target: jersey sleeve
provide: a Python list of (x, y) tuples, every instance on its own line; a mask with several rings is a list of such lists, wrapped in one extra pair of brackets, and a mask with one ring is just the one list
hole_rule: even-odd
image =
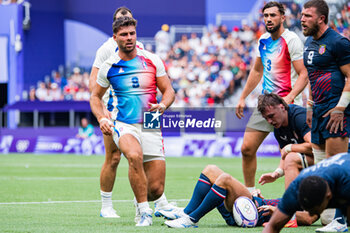
[(260, 41), (261, 37), (260, 37), (257, 44), (256, 51), (256, 55), (257, 57), (261, 57), (260, 50), (259, 51), (260, 45)]
[(335, 43), (336, 45), (335, 51), (336, 55), (336, 60), (338, 65), (341, 66), (345, 65), (350, 63), (350, 42), (347, 38), (343, 37), (342, 37)]
[(303, 59), (303, 44), (301, 40), (296, 36), (296, 35), (292, 37), (288, 43), (288, 48), (290, 55), (291, 61), (294, 61)]
[(108, 79), (107, 80), (107, 75), (110, 67), (107, 62), (104, 62), (100, 69), (99, 70), (97, 77), (96, 83), (105, 88), (109, 87), (110, 83)]
[(93, 67), (99, 68), (100, 69), (102, 65), (111, 55), (113, 51), (110, 51), (107, 46), (103, 46), (103, 45), (97, 50), (95, 58), (93, 65)]
[(293, 118), (294, 124), (298, 134), (299, 134), (303, 137), (309, 132), (311, 131), (310, 127), (307, 125), (306, 120), (306, 112), (304, 108), (301, 107), (296, 110)]
[(281, 200), (278, 205), (278, 209), (285, 214), (289, 216), (292, 216), (296, 211), (301, 210), (302, 210), (299, 204), (298, 199), (297, 191), (299, 184), (298, 182), (294, 181), (293, 181), (285, 192)]
[(165, 68), (163, 61), (161, 60), (159, 56), (155, 55), (154, 58), (155, 58), (154, 61), (155, 64), (154, 64), (156, 67), (156, 77), (166, 76), (164, 75), (166, 75)]

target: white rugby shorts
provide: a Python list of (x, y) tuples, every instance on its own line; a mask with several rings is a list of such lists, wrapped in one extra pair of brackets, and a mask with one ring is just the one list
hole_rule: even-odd
[(143, 152), (143, 161), (148, 162), (154, 160), (165, 160), (164, 149), (164, 143), (162, 135), (160, 129), (156, 129), (144, 131), (142, 124), (129, 124), (119, 121), (114, 121), (113, 135), (112, 136), (114, 141), (119, 149), (119, 140), (123, 135), (130, 134), (136, 138), (140, 144)]

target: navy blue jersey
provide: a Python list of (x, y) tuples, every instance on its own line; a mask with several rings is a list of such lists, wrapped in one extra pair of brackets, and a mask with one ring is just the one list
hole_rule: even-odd
[(304, 178), (310, 176), (318, 176), (323, 178), (327, 181), (329, 186), (332, 193), (332, 199), (330, 200), (327, 208), (339, 208), (350, 205), (350, 154), (346, 153), (342, 153), (331, 157), (315, 165), (308, 168), (302, 170), (298, 177), (290, 184), (288, 188), (285, 192), (283, 196), (281, 201), (278, 206), (279, 210), (288, 215), (291, 216), (297, 211), (302, 209), (298, 201), (298, 191), (299, 185)]
[(286, 127), (281, 127), (277, 129), (274, 129), (274, 135), (279, 144), (280, 148), (282, 148), (287, 145), (290, 144), (300, 144), (305, 142), (303, 137), (312, 130), (309, 127), (306, 122), (306, 109), (302, 107), (292, 104), (290, 106), (289, 104), (288, 117), (288, 126)]
[(329, 109), (335, 107), (339, 100), (345, 84), (345, 77), (339, 67), (350, 63), (350, 41), (336, 32), (329, 27), (320, 38), (315, 41), (312, 36), (308, 38), (305, 43), (304, 54), (304, 64), (307, 69), (312, 91), (312, 96), (316, 105), (318, 104), (327, 105)]

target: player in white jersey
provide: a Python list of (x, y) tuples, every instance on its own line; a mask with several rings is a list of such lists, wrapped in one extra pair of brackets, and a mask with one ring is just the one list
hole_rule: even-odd
[[(161, 114), (173, 102), (175, 94), (169, 79), (166, 75), (164, 65), (159, 57), (151, 53), (136, 47), (136, 20), (129, 17), (120, 17), (113, 24), (113, 38), (117, 41), (119, 49), (102, 66), (98, 74), (97, 85), (94, 86), (90, 101), (92, 110), (99, 122), (102, 132), (107, 135), (113, 134), (114, 141), (128, 160), (129, 164), (129, 180), (138, 204), (141, 215), (141, 219), (137, 222), (136, 226), (147, 226), (152, 224), (152, 211), (149, 207), (147, 200), (154, 199), (153, 195), (164, 196), (163, 189), (159, 190), (159, 186), (164, 187), (165, 175), (165, 164), (162, 137), (160, 131), (149, 133), (141, 132), (142, 113), (142, 109), (151, 107), (149, 111), (159, 111)], [(113, 103), (117, 108), (116, 114), (114, 114), (114, 125), (110, 124), (109, 119), (105, 117), (102, 101), (102, 96), (111, 84), (112, 89), (112, 93), (117, 96), (117, 103)], [(162, 101), (158, 104), (156, 100), (157, 87), (162, 93)], [(158, 204), (164, 204), (164, 200)], [(111, 126), (114, 126), (112, 131)]]
[[(105, 160), (101, 170), (100, 179), (100, 190), (102, 202), (102, 206), (100, 216), (102, 217), (115, 218), (119, 217), (113, 208), (112, 201), (112, 192), (116, 176), (116, 170), (120, 160), (120, 152), (114, 142), (112, 137), (108, 135), (103, 135), (106, 153)], [(118, 50), (118, 46), (115, 40), (111, 37), (98, 49), (92, 69), (90, 77), (89, 88), (91, 93), (96, 81), (98, 72), (104, 62), (113, 54)], [(164, 181), (161, 179), (148, 180), (148, 184), (153, 186), (151, 193), (156, 191), (158, 194), (153, 196), (151, 199), (158, 207), (155, 214), (159, 215), (158, 209), (166, 208), (172, 211), (175, 207), (169, 204), (163, 192), (164, 190)], [(115, 114), (116, 107), (111, 103), (116, 102), (116, 96), (111, 94), (110, 88), (108, 89), (103, 98), (104, 106), (105, 106), (104, 110), (106, 118), (112, 119), (113, 111)], [(113, 20), (122, 16), (127, 16), (132, 17), (131, 11), (125, 7), (120, 7), (114, 12)], [(136, 47), (143, 49), (144, 47), (142, 43), (136, 40)], [(137, 208), (135, 221), (138, 222), (139, 218), (139, 212)], [(168, 212), (161, 211), (162, 215), (166, 214)]]
[[(302, 43), (295, 33), (289, 31), (282, 26), (285, 19), (283, 5), (277, 2), (268, 2), (263, 9), (264, 20), (267, 33), (261, 36), (259, 40), (259, 51), (253, 68), (250, 73), (236, 109), (236, 114), (239, 119), (244, 118), (243, 110), (245, 107), (245, 99), (255, 88), (263, 76), (263, 92), (271, 93), (275, 93), (282, 97), (289, 105), (307, 85), (307, 71), (303, 64), (303, 56), (302, 58), (303, 47)], [(273, 127), (263, 118), (259, 112), (255, 109), (246, 127), (241, 151), (242, 155), (242, 163), (245, 185), (252, 192), (255, 188), (255, 174), (257, 166), (256, 152), (263, 141), (268, 134), (273, 131)], [(300, 77), (296, 78), (297, 74)]]

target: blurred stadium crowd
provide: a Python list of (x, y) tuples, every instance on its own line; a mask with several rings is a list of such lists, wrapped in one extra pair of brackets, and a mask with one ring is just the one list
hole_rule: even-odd
[[(183, 34), (179, 40), (172, 44), (168, 31), (170, 27), (163, 25), (162, 30), (155, 35), (156, 46), (155, 51), (165, 62), (168, 74), (172, 81), (172, 85), (176, 92), (176, 98), (173, 107), (205, 107), (218, 106), (235, 107), (254, 61), (258, 39), (266, 31), (261, 12), (259, 18), (249, 26), (243, 19), (241, 27), (233, 27), (231, 31), (224, 25), (217, 27), (211, 26), (207, 28), (207, 32), (202, 35), (192, 34)], [(89, 100), (88, 84), (89, 80), (89, 73), (81, 72), (81, 68), (75, 67), (70, 74), (65, 77), (62, 66), (58, 71), (52, 71), (51, 77), (47, 75), (44, 80), (37, 83), (36, 87), (32, 86), (23, 98), (32, 101), (37, 100), (46, 101), (69, 100)], [(341, 34), (350, 39), (350, 1), (341, 7), (330, 19), (330, 26)], [(286, 5), (286, 17), (285, 26), (299, 35), (304, 39), (300, 29), (301, 6), (295, 3)], [(262, 90), (256, 89), (246, 100), (247, 107), (252, 107), (256, 105), (256, 99)], [(146, 44), (145, 48), (151, 50), (152, 46)]]

